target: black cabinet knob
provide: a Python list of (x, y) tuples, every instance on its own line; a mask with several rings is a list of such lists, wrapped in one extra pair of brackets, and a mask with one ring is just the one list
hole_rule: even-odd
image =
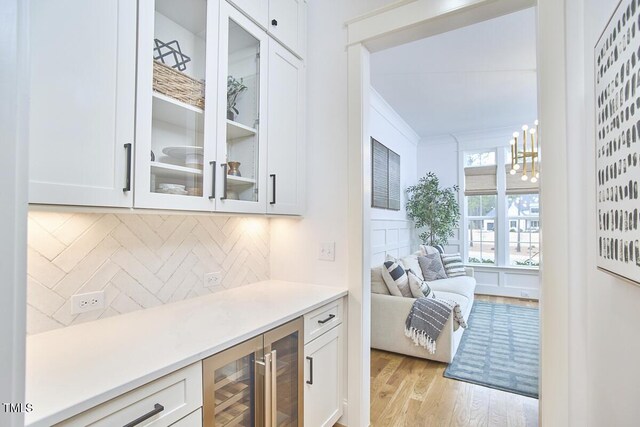
[(272, 26), (277, 26), (278, 24), (278, 23), (276, 19), (272, 19), (273, 20), (271, 22)]

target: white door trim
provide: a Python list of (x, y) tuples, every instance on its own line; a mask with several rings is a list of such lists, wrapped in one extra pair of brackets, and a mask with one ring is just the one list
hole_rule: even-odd
[[(3, 52), (0, 58), (0, 139), (4, 153), (0, 158), (0, 180), (4, 188), (0, 195), (0, 292), (0, 359), (0, 403), (24, 403), (26, 319), (26, 261), (28, 182), (27, 164), (28, 148), (28, 49), (28, 3), (21, 0), (8, 0), (0, 3), (0, 37), (4, 42)], [(23, 413), (6, 413), (4, 406), (0, 404), (0, 425), (13, 427), (22, 426), (24, 422)]]

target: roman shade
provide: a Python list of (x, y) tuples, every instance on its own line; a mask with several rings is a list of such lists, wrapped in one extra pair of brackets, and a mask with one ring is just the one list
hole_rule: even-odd
[(494, 164), (489, 166), (483, 166), (467, 167), (464, 169), (465, 177), (465, 181), (464, 190), (465, 196), (488, 195), (496, 195), (497, 191), (496, 174), (497, 168)]
[[(510, 175), (511, 165), (506, 165), (506, 195), (535, 194), (539, 192), (538, 182), (532, 183), (530, 178), (525, 182), (521, 179), (522, 175), (522, 171), (519, 169), (515, 175)], [(539, 168), (539, 163), (535, 165)], [(532, 167), (529, 163), (528, 168)]]

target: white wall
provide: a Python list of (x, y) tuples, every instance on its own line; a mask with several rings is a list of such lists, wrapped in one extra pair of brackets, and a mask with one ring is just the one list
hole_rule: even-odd
[(382, 97), (379, 93), (372, 88), (370, 103), (370, 132), (372, 137), (400, 155), (401, 167), (400, 185), (401, 191), (401, 205), (399, 211), (376, 208), (371, 208), (371, 265), (377, 265), (382, 263), (387, 255), (398, 257), (406, 255), (416, 249), (418, 243), (412, 220), (407, 219), (406, 212), (407, 193), (406, 188), (417, 183), (417, 164), (416, 159), (419, 137), (413, 130)]
[[(572, 404), (570, 418), (572, 425), (593, 425), (628, 426), (637, 425), (640, 418), (638, 399), (640, 395), (640, 365), (638, 361), (640, 350), (637, 327), (640, 322), (640, 288), (596, 269), (595, 162), (594, 85), (594, 46), (619, 0), (589, 0), (582, 2), (567, 1), (570, 6), (580, 9), (580, 3), (584, 4), (584, 21), (580, 22), (580, 13), (568, 13), (567, 73), (568, 101), (568, 151), (571, 160), (568, 187), (569, 194), (578, 195), (568, 207), (570, 219), (577, 224), (577, 229), (572, 228), (569, 243), (576, 256), (584, 255), (581, 263), (572, 263), (569, 290), (570, 335), (577, 334), (577, 348), (570, 347), (569, 366), (577, 365), (584, 368), (580, 372), (571, 371), (569, 386), (570, 396), (584, 396), (582, 390), (586, 389), (585, 401), (577, 401)], [(586, 412), (586, 423), (580, 423), (582, 410)], [(573, 83), (577, 73), (581, 87)], [(580, 73), (580, 67), (584, 74), (584, 81)]]
[[(347, 38), (345, 21), (395, 1), (391, 0), (324, 0), (308, 2), (308, 42), (307, 51), (311, 53), (306, 59), (307, 79), (307, 188), (306, 211), (303, 219), (272, 219), (271, 268), (272, 278), (277, 279), (303, 281), (334, 286), (347, 286), (347, 202), (348, 192), (347, 173), (348, 169), (347, 156)], [(332, 262), (318, 260), (319, 246), (322, 242), (336, 242), (336, 260)]]
[[(435, 172), (443, 186), (460, 185), (459, 201), (462, 209), (463, 206), (464, 175), (460, 162), (460, 154), (465, 151), (486, 148), (492, 148), (503, 145), (514, 129), (518, 129), (521, 125), (515, 124), (511, 127), (496, 129), (480, 132), (454, 134), (422, 139), (417, 149), (418, 177), (423, 176), (429, 172)], [(495, 267), (475, 266), (475, 277), (478, 284), (475, 292), (481, 294), (535, 298), (539, 298), (539, 279), (537, 271), (528, 269), (517, 269), (506, 267)], [(463, 242), (459, 229), (446, 247), (447, 251), (463, 252)]]

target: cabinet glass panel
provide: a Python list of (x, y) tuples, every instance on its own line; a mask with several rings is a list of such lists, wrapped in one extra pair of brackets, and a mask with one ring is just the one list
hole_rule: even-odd
[(226, 159), (227, 171), (225, 195), (227, 199), (258, 202), (259, 152), (258, 142), (259, 128), (259, 115), (260, 69), (259, 65), (260, 49), (260, 41), (232, 19), (229, 20), (227, 90), (226, 153)]
[(214, 371), (215, 426), (243, 426), (250, 427), (254, 425), (255, 413), (254, 415), (255, 407), (254, 402), (255, 394), (254, 383), (255, 371), (254, 355), (251, 354), (230, 363)]
[(203, 190), (204, 136), (204, 117), (205, 100), (204, 96), (206, 19), (206, 0), (191, 0), (178, 2), (171, 0), (156, 0), (155, 7), (153, 65), (153, 92), (151, 150), (150, 156), (151, 164), (150, 192), (187, 196), (202, 196)]
[(277, 412), (276, 419), (278, 427), (293, 427), (298, 426), (298, 399), (299, 395), (298, 390), (299, 376), (298, 361), (298, 346), (299, 334), (296, 332), (272, 343), (271, 347), (276, 353), (276, 367), (277, 375), (276, 380), (277, 384), (276, 407)]

